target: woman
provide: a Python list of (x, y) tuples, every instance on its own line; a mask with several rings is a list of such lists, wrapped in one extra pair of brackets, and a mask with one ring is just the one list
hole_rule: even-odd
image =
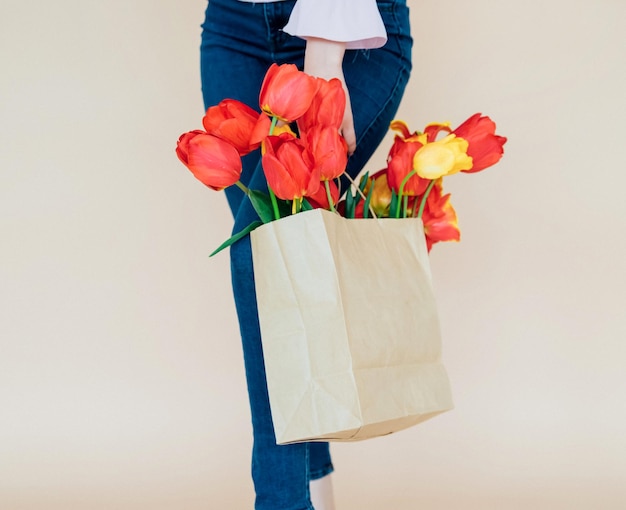
[[(384, 137), (396, 112), (410, 74), (412, 45), (406, 0), (263, 0), (209, 0), (203, 27), (201, 54), (202, 89), (206, 109), (226, 98), (237, 99), (255, 108), (264, 74), (272, 63), (292, 63), (312, 75), (328, 79), (336, 77), (342, 80), (348, 98), (341, 131), (348, 144), (350, 156), (346, 171), (353, 177), (358, 174)], [(256, 494), (255, 510), (330, 510), (334, 509), (329, 475), (333, 469), (327, 443), (305, 443), (277, 446), (271, 419), (260, 338), (249, 237), (245, 238), (230, 248), (233, 291), (240, 325), (254, 436), (252, 471)], [(233, 232), (238, 232), (256, 218), (253, 208), (238, 188), (233, 186), (225, 190), (235, 221)], [(244, 158), (241, 182), (254, 189), (266, 188), (258, 150)]]

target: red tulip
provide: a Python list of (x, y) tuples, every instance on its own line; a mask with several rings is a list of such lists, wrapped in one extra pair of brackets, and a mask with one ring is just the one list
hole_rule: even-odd
[(228, 142), (202, 131), (197, 130), (192, 132), (184, 133), (178, 140), (176, 152), (180, 160), (193, 173), (195, 177), (209, 187), (218, 191), (234, 184), (239, 180), (242, 169), (241, 159), (237, 150)]
[(205, 135), (206, 133), (200, 130), (195, 130), (189, 132), (183, 133), (179, 138), (176, 149), (176, 153), (180, 161), (186, 166), (188, 166), (188, 160), (189, 142), (194, 138), (199, 135)]
[(317, 192), (320, 185), (319, 170), (316, 166), (313, 156), (300, 140), (287, 133), (276, 136), (269, 136), (263, 141), (262, 152), (262, 165), (269, 186), (278, 198), (289, 200), (299, 199), (305, 196), (309, 196)]
[[(328, 197), (324, 183), (322, 183), (316, 192), (312, 194), (307, 196), (307, 199), (313, 208), (331, 209), (328, 199)], [(332, 201), (334, 207), (336, 205), (339, 199), (339, 189), (334, 181), (328, 181)]]
[(238, 151), (242, 156), (259, 147), (260, 143), (251, 143), (250, 137), (259, 117), (259, 113), (255, 112), (252, 108), (238, 101), (230, 99), (225, 99), (215, 106), (209, 107), (202, 121), (205, 129), (208, 133), (223, 139), (231, 143)]
[(286, 122), (293, 122), (302, 116), (310, 106), (314, 96), (319, 86), (317, 79), (303, 72), (299, 71), (295, 65), (289, 64), (278, 65), (273, 63), (265, 75), (260, 92), (259, 101), (261, 109), (270, 116), (274, 116)]
[[(411, 171), (412, 173), (414, 166), (414, 157), (418, 150), (423, 147), (423, 142), (417, 141), (416, 137), (411, 137), (406, 140), (397, 135), (388, 157), (388, 163), (387, 176), (389, 187), (399, 193), (402, 182)], [(415, 174), (407, 180), (402, 194), (409, 196), (421, 195), (426, 189), (430, 181)]]
[(422, 217), (428, 250), (429, 252), (434, 244), (441, 241), (460, 241), (460, 231), (458, 227), (456, 213), (450, 202), (450, 194), (442, 195), (442, 179), (438, 179), (427, 198)]
[(304, 135), (304, 141), (307, 147), (314, 157), (315, 164), (320, 173), (320, 178), (322, 181), (335, 179), (344, 173), (347, 163), (347, 154), (348, 150), (346, 141), (338, 132), (336, 127), (332, 126), (327, 127), (317, 126), (312, 126)]
[(463, 170), (464, 172), (471, 173), (480, 171), (498, 162), (502, 156), (503, 152), (503, 145), (508, 141), (506, 137), (495, 135), (495, 123), (487, 116), (483, 116), (479, 113), (476, 113), (455, 129), (452, 133), (461, 138), (465, 139), (469, 144), (467, 152), (469, 156), (473, 158), (473, 166), (468, 170)]
[(346, 104), (346, 98), (342, 83), (339, 79), (334, 78), (329, 81), (321, 78), (317, 78), (318, 90), (313, 98), (310, 106), (298, 121), (298, 127), (301, 133), (309, 130), (314, 126), (321, 126), (325, 127), (334, 126), (337, 131), (342, 125)]

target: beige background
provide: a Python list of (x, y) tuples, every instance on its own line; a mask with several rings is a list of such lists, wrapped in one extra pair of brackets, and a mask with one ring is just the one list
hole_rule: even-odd
[[(174, 145), (179, 133), (199, 127), (202, 113), (198, 66), (199, 27), (206, 2), (137, 0), (31, 2), (3, 0), (0, 6), (0, 506), (1, 510), (106, 509), (251, 509), (253, 495), (248, 473), (250, 430), (240, 350), (229, 284), (227, 254), (209, 260), (206, 255), (227, 236), (231, 223), (223, 197), (203, 187), (175, 160)], [(457, 409), (396, 436), (334, 447), (339, 510), (620, 509), (626, 505), (626, 373), (625, 264), (626, 188), (623, 158), (626, 113), (625, 36), (626, 3), (621, 0), (412, 1), (415, 71), (400, 114), (416, 129), (431, 121), (460, 122), (477, 110), (492, 116), (510, 140), (502, 164), (481, 174), (449, 179), (463, 234), (463, 243), (434, 247), (432, 262), (445, 339), (445, 359), (454, 388)], [(380, 168), (385, 154), (380, 151), (370, 170)]]

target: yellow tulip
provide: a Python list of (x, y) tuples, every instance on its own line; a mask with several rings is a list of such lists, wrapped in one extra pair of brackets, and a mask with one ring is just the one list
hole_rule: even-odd
[(413, 161), (413, 167), (419, 176), (426, 179), (437, 179), (444, 176), (453, 174), (465, 170), (469, 170), (472, 166), (472, 158), (467, 155), (468, 144), (466, 140), (459, 138), (452, 134), (444, 138), (430, 143), (427, 143), (416, 152)]

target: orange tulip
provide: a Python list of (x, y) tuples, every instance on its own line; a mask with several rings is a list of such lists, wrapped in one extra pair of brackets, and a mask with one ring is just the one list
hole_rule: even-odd
[(307, 147), (314, 157), (315, 164), (320, 173), (320, 178), (322, 181), (335, 179), (344, 173), (347, 163), (347, 144), (345, 140), (338, 132), (336, 127), (332, 126), (327, 127), (317, 126), (312, 126), (304, 135), (304, 141)]
[(268, 136), (263, 142), (262, 153), (262, 165), (269, 186), (278, 198), (285, 200), (293, 200), (312, 195), (317, 192), (320, 185), (319, 170), (316, 166), (313, 156), (300, 140), (287, 133), (276, 136)]
[(318, 90), (313, 98), (310, 106), (307, 110), (298, 120), (298, 127), (301, 133), (304, 133), (315, 126), (321, 126), (325, 127), (334, 126), (337, 131), (342, 125), (346, 104), (346, 98), (342, 83), (339, 79), (334, 78), (329, 81), (321, 78), (317, 78)]
[(438, 179), (427, 198), (422, 217), (428, 250), (429, 252), (434, 244), (441, 241), (460, 241), (460, 231), (458, 227), (456, 213), (450, 202), (450, 194), (442, 195), (442, 179)]
[(180, 160), (193, 174), (199, 180), (207, 186), (218, 191), (234, 184), (239, 180), (242, 169), (241, 159), (236, 148), (229, 143), (215, 136), (198, 130), (185, 133), (178, 140), (176, 152)]
[(377, 217), (388, 216), (392, 197), (392, 192), (388, 184), (387, 169), (383, 169), (369, 176), (367, 185), (365, 187), (363, 193), (367, 196), (370, 192), (370, 187), (374, 181), (374, 187), (371, 193), (370, 205)]
[(474, 160), (471, 168), (463, 171), (467, 173), (472, 173), (480, 171), (498, 162), (501, 158), (503, 154), (503, 146), (506, 142), (507, 138), (495, 134), (495, 123), (487, 116), (483, 116), (479, 113), (476, 113), (451, 132), (458, 137), (465, 139), (469, 145), (466, 153)]
[(299, 70), (292, 64), (279, 65), (273, 63), (267, 72), (261, 87), (259, 101), (261, 109), (270, 116), (274, 116), (286, 122), (293, 122), (302, 116), (310, 106), (319, 85), (317, 79)]
[(257, 148), (261, 142), (251, 143), (250, 138), (251, 133), (256, 124), (259, 117), (259, 113), (255, 112), (252, 108), (238, 101), (230, 99), (225, 99), (217, 105), (208, 108), (202, 121), (205, 129), (208, 133), (223, 139), (231, 143), (238, 151), (242, 156)]

